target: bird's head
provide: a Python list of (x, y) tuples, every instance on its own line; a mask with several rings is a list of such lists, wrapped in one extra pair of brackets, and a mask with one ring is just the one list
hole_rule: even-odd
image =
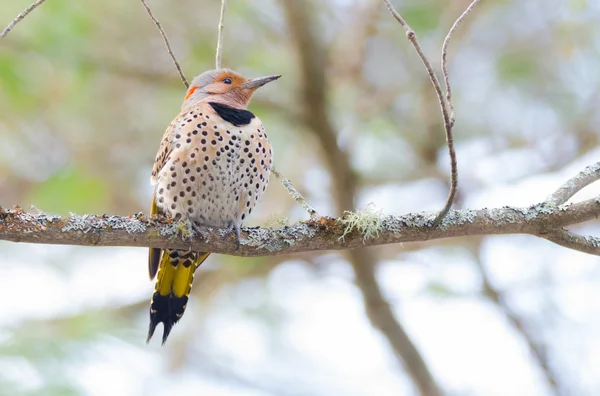
[(245, 109), (250, 101), (253, 94), (258, 88), (281, 77), (281, 75), (274, 75), (256, 78), (248, 80), (239, 74), (229, 69), (217, 69), (207, 71), (194, 78), (191, 83), (187, 91), (182, 107), (183, 108), (203, 100), (222, 103), (238, 108)]

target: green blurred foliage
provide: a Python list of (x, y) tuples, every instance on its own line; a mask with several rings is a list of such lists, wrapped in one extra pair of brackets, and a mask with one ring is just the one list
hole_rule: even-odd
[(75, 169), (71, 168), (67, 168), (61, 170), (42, 182), (35, 185), (28, 199), (31, 202), (35, 202), (39, 208), (47, 208), (55, 213), (66, 215), (70, 212), (75, 213), (93, 213), (100, 212), (108, 206), (110, 186), (106, 181), (98, 177), (90, 177), (82, 174)]
[(517, 54), (513, 53), (507, 53), (498, 59), (497, 64), (497, 74), (501, 83), (510, 83), (516, 85), (521, 85), (530, 81), (535, 78), (535, 77), (538, 72), (538, 67), (535, 62), (528, 54), (524, 53)]

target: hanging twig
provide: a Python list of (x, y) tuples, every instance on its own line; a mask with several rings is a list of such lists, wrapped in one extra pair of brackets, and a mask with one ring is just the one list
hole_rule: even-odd
[(15, 18), (0, 34), (0, 38), (4, 38), (14, 27), (17, 23), (24, 19), (28, 14), (44, 2), (46, 0), (38, 0), (32, 4), (19, 14)]
[(160, 23), (154, 16), (151, 10), (147, 4), (145, 0), (140, 0), (147, 12), (150, 17), (156, 25), (165, 43), (167, 50), (173, 61), (177, 69), (181, 79), (187, 89), (190, 86), (184, 74), (178, 61), (173, 52), (168, 38)]
[(220, 16), (218, 28), (218, 35), (216, 53), (216, 69), (221, 69), (222, 65), (222, 50), (223, 50), (222, 46), (223, 38), (224, 18), (227, 4), (227, 0), (222, 0)]
[(308, 202), (294, 187), (290, 181), (273, 167), (271, 169), (271, 173), (279, 180), (290, 195), (302, 208), (306, 210), (312, 219), (316, 219), (320, 217), (320, 216), (317, 212)]

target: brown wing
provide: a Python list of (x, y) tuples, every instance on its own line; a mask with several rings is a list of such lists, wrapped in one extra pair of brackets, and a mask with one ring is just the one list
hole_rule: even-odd
[[(172, 150), (172, 136), (179, 117), (177, 117), (169, 126), (166, 130), (161, 141), (154, 163), (151, 176), (151, 183), (155, 185), (157, 176), (167, 160)], [(151, 281), (155, 276), (158, 270), (162, 252), (161, 249), (155, 248), (149, 248), (148, 268)], [(150, 213), (152, 215), (159, 214), (159, 209), (156, 203), (156, 198), (154, 195)]]
[(179, 116), (169, 125), (161, 141), (154, 163), (151, 176), (151, 180), (152, 184), (156, 184), (156, 178), (158, 174), (164, 165), (172, 150), (172, 142), (174, 130), (176, 127)]

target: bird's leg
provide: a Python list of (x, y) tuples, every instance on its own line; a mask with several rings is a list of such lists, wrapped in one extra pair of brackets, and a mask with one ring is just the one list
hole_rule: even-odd
[(195, 234), (195, 223), (191, 220), (188, 218), (189, 239), (189, 251), (192, 251), (192, 247), (194, 232)]
[(228, 227), (227, 234), (234, 234), (236, 245), (236, 250), (239, 250), (240, 246), (240, 238), (241, 240), (240, 231), (240, 225), (235, 222), (230, 222)]
[(192, 245), (194, 232), (193, 229), (193, 222), (188, 218), (182, 219), (180, 214), (173, 219), (177, 222), (176, 227), (179, 235), (185, 240), (187, 238), (189, 241), (189, 250), (192, 251)]
[(203, 225), (195, 222), (192, 222), (192, 229), (195, 235), (199, 236), (200, 238), (204, 240), (208, 240), (209, 238), (209, 233)]
[(236, 240), (236, 250), (239, 250), (240, 246), (240, 226), (236, 224), (234, 227), (235, 234)]

